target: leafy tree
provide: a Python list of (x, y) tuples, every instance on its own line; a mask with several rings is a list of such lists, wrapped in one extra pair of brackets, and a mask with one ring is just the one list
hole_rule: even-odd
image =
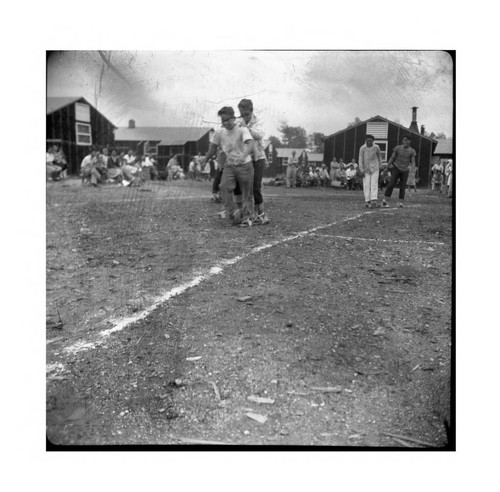
[(284, 147), (289, 148), (306, 148), (307, 144), (307, 134), (305, 129), (301, 127), (297, 127), (289, 126), (286, 122), (282, 122), (279, 130), (282, 135), (281, 141), (282, 141)]
[(354, 122), (349, 123), (347, 126), (347, 127), (351, 127), (362, 122), (360, 118), (356, 116)]
[(270, 136), (268, 140), (272, 144), (273, 148), (281, 148), (283, 145), (279, 138), (275, 136)]
[(441, 132), (440, 132), (434, 137), (437, 139), (445, 139), (447, 138), (445, 133)]
[(324, 143), (326, 136), (326, 135), (320, 132), (313, 132), (312, 134), (308, 135), (308, 145), (310, 149), (314, 152), (318, 152), (320, 153), (324, 152)]

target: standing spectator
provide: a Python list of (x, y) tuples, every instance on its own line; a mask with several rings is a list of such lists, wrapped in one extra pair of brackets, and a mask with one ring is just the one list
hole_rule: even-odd
[(196, 166), (195, 157), (192, 157), (188, 167), (188, 179), (194, 180), (195, 178), (195, 168)]
[(370, 134), (366, 136), (365, 144), (360, 147), (359, 158), (359, 168), (361, 176), (363, 179), (363, 188), (365, 200), (365, 206), (374, 208), (378, 206), (378, 195), (379, 177), (381, 162), (381, 155), (380, 148), (374, 142), (374, 137)]
[(202, 164), (203, 162), (203, 156), (202, 158), (200, 151), (195, 158), (195, 178), (197, 181), (201, 181), (202, 170), (203, 168)]
[(440, 159), (431, 168), (432, 175), (431, 186), (431, 191), (434, 192), (436, 188), (438, 189), (440, 194), (442, 191), (443, 177), (444, 171), (444, 167)]
[(356, 171), (358, 169), (358, 165), (355, 161), (355, 158), (352, 158), (350, 165), (351, 163)]
[(446, 169), (447, 173), (448, 171), (447, 180), (447, 196), (448, 198), (452, 198), (453, 194), (453, 161), (449, 159)]
[(333, 159), (331, 163), (330, 164), (330, 179), (332, 183), (335, 179), (335, 171), (340, 168), (336, 158), (334, 156)]
[(296, 152), (294, 149), (291, 156), (288, 161), (288, 164), (286, 174), (286, 187), (289, 188), (291, 187), (294, 188), (296, 187), (296, 175), (298, 163), (298, 159), (296, 157)]
[(179, 165), (178, 161), (177, 160), (177, 154), (176, 154), (172, 156), (172, 157), (168, 162), (166, 167), (167, 171), (167, 181), (169, 181), (173, 180), (174, 172), (174, 168), (176, 172), (177, 172)]
[(385, 192), (383, 201), (382, 202), (382, 207), (388, 207), (387, 199), (390, 199), (394, 188), (399, 178), (399, 196), (398, 207), (404, 207), (405, 190), (409, 172), (410, 165), (415, 165), (416, 151), (410, 146), (411, 140), (411, 135), (405, 135), (402, 141), (402, 145), (395, 147), (391, 156), (388, 162), (388, 168), (391, 172), (391, 176), (389, 184)]
[(344, 170), (346, 169), (346, 165), (343, 160), (344, 159), (340, 158), (339, 163), (339, 167), (340, 169), (344, 169)]
[(417, 174), (418, 169), (416, 165), (411, 165), (409, 171), (408, 181), (407, 182), (408, 189), (410, 192), (412, 187), (415, 193), (416, 192), (417, 192), (416, 186), (416, 182)]
[[(265, 134), (261, 127), (260, 122), (253, 112), (253, 102), (249, 99), (242, 99), (238, 105), (241, 117), (239, 125), (248, 129), (253, 140), (252, 162), (254, 170), (253, 181), (253, 194), (256, 211), (255, 224), (265, 224), (269, 223), (269, 219), (265, 213), (262, 192), (262, 181), (264, 169), (269, 166), (262, 142)], [(235, 198), (239, 201), (238, 197)]]
[(210, 176), (211, 168), (210, 163), (211, 159), (205, 163), (202, 169), (202, 173), (204, 180), (206, 180), (210, 181), (211, 179), (211, 174)]

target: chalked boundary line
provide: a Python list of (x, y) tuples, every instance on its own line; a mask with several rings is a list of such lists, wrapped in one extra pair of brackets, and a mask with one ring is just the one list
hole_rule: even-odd
[[(157, 298), (150, 306), (133, 316), (121, 319), (112, 328), (102, 331), (97, 335), (97, 339), (89, 341), (82, 340), (62, 349), (69, 354), (75, 354), (82, 351), (90, 350), (103, 345), (111, 334), (118, 332), (135, 323), (144, 319), (161, 306), (171, 299), (182, 294), (188, 290), (193, 288), (205, 281), (223, 272), (226, 267), (233, 265), (250, 256), (284, 243), (310, 235), (314, 235), (316, 231), (324, 229), (347, 222), (358, 219), (366, 215), (375, 213), (375, 211), (369, 211), (324, 225), (319, 226), (253, 248), (248, 252), (230, 259), (220, 261), (214, 266), (203, 273), (200, 273), (190, 280), (166, 292)], [(59, 373), (65, 371), (64, 366), (60, 363), (46, 365), (46, 373), (56, 372)]]
[(319, 234), (312, 233), (312, 235), (319, 237), (324, 237), (338, 239), (358, 241), (384, 242), (391, 243), (413, 244), (417, 245), (421, 244), (438, 245), (440, 246), (448, 244), (443, 242), (424, 241), (416, 240), (413, 241), (409, 240), (394, 240), (388, 239), (370, 238), (354, 237), (337, 235)]

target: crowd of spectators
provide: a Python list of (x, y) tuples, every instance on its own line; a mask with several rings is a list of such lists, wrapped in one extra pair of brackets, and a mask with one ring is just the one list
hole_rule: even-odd
[[(191, 158), (188, 168), (187, 173), (183, 169), (181, 160), (183, 156), (176, 154), (170, 157), (164, 171), (160, 172), (156, 158), (153, 154), (147, 153), (139, 155), (130, 149), (127, 153), (119, 152), (115, 149), (107, 147), (101, 148), (92, 148), (82, 161), (80, 167), (80, 175), (83, 183), (88, 183), (92, 186), (96, 187), (104, 183), (116, 183), (125, 186), (138, 185), (147, 180), (167, 179), (167, 181), (189, 179), (200, 181), (206, 180), (210, 181), (218, 168), (218, 161), (214, 158), (203, 165), (203, 156), (199, 153)], [(46, 161), (47, 180), (57, 181), (68, 178), (67, 171), (68, 167), (65, 155), (58, 145), (51, 145), (47, 148)]]

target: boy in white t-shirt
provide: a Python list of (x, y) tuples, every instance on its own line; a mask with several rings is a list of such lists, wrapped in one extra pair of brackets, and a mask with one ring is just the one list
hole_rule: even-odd
[[(253, 148), (253, 140), (248, 128), (236, 125), (236, 120), (233, 108), (225, 106), (219, 110), (218, 115), (221, 119), (222, 127), (215, 132), (210, 148), (202, 162), (204, 166), (220, 147), (226, 156), (226, 160), (220, 186), (221, 193), (227, 218), (233, 218), (233, 223), (245, 226), (252, 226), (254, 215), (253, 181), (254, 171), (251, 155)], [(233, 193), (238, 183), (242, 196), (241, 210), (236, 205), (233, 197)]]

